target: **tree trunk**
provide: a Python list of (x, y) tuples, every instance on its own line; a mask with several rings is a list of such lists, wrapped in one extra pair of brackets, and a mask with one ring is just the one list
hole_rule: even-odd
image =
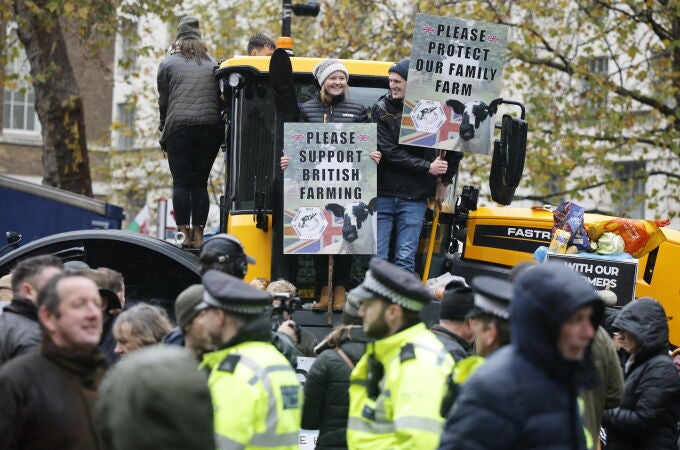
[(59, 14), (46, 8), (49, 0), (14, 0), (15, 17), (18, 25), (17, 33), (25, 48), (29, 60), (36, 100), (35, 105), (42, 129), (43, 144), (44, 184), (54, 186), (83, 195), (92, 197), (92, 185), (86, 139), (83, 103), (78, 84), (70, 62), (66, 44), (59, 20)]

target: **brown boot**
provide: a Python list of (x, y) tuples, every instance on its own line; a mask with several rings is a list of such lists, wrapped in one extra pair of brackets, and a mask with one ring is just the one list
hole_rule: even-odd
[(346, 290), (344, 286), (334, 286), (333, 299), (332, 310), (338, 312), (342, 312), (346, 301)]
[(204, 225), (199, 225), (201, 226), (196, 226), (192, 227), (191, 232), (192, 232), (191, 239), (189, 243), (189, 247), (197, 249), (201, 247), (203, 243)]
[(314, 304), (312, 308), (313, 311), (325, 311), (328, 309), (329, 295), (329, 290), (328, 286), (324, 286), (321, 290), (321, 295), (320, 293), (319, 301)]
[[(177, 225), (177, 232), (175, 236), (176, 241), (181, 244), (182, 247), (188, 247), (190, 243), (191, 237), (191, 229), (189, 225)], [(183, 237), (180, 239), (179, 233), (182, 233)]]

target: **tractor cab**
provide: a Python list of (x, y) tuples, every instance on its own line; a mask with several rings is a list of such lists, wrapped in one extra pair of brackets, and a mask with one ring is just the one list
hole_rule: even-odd
[[(226, 103), (227, 131), (224, 152), (226, 166), (224, 196), (220, 199), (221, 217), (220, 230), (238, 237), (244, 244), (247, 253), (255, 258), (257, 263), (249, 268), (248, 278), (261, 277), (276, 279), (284, 274), (281, 242), (282, 200), (282, 178), (278, 163), (284, 149), (276, 130), (283, 121), (295, 122), (299, 120), (294, 116), (277, 110), (276, 94), (270, 74), (270, 57), (237, 57), (223, 61), (215, 73)], [(388, 62), (342, 60), (349, 70), (350, 101), (364, 105), (370, 111), (373, 104), (388, 91)], [(291, 57), (290, 61), (292, 65), (295, 101), (299, 104), (315, 97), (320, 89), (311, 71), (321, 58)]]
[[(320, 89), (311, 72), (321, 58), (286, 57), (284, 62), (290, 65), (287, 69), (280, 67), (276, 53), (271, 57), (236, 57), (223, 61), (215, 73), (226, 105), (227, 129), (224, 151), (226, 167), (224, 185), (224, 194), (220, 200), (221, 216), (220, 230), (238, 237), (244, 244), (246, 252), (258, 262), (249, 268), (247, 279), (258, 277), (273, 279), (285, 276), (285, 259), (282, 254), (283, 204), (283, 181), (278, 162), (283, 153), (282, 123), (300, 121), (296, 115), (297, 105), (292, 112), (281, 99), (288, 98), (288, 104), (298, 105), (316, 96)], [(450, 206), (431, 233), (433, 214), (430, 210), (421, 238), (416, 269), (418, 273), (428, 272), (424, 278), (435, 277), (449, 270), (450, 252), (457, 250), (457, 240), (465, 241), (461, 233), (464, 229), (468, 213), (476, 208), (476, 192), (474, 187), (466, 187), (456, 208)], [(510, 203), (523, 169), (526, 140), (526, 125), (523, 107), (515, 102), (504, 102), (522, 107), (521, 118), (506, 116), (498, 120), (502, 138), (495, 143), (494, 156), (490, 161), (493, 197), (497, 202), (506, 205)], [(341, 60), (349, 70), (350, 101), (364, 105), (371, 113), (371, 108), (388, 90), (388, 76), (389, 62), (350, 60)], [(297, 280), (290, 280), (300, 288), (302, 297), (313, 297), (313, 289), (309, 290), (309, 280), (313, 280), (312, 264), (303, 262), (310, 257), (301, 257), (303, 261)], [(353, 277), (360, 282), (367, 265), (368, 257), (354, 257)], [(430, 238), (435, 242), (431, 268), (425, 261)], [(453, 205), (454, 184), (449, 190), (449, 202)]]

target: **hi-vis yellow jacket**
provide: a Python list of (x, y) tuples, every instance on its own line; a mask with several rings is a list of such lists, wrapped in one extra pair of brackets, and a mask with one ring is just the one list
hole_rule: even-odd
[[(366, 352), (353, 371), (350, 380), (350, 407), (347, 436), (349, 449), (437, 449), (444, 420), (440, 414), (440, 407), (448, 388), (447, 380), (453, 370), (454, 362), (437, 337), (428, 330), (422, 322), (387, 338), (368, 344)], [(370, 381), (376, 374), (379, 381)], [(376, 391), (370, 387), (377, 384)]]
[(295, 372), (282, 354), (268, 342), (258, 341), (246, 341), (233, 346), (203, 355), (201, 367), (210, 369), (208, 383), (211, 393), (214, 410), (215, 433), (217, 448), (221, 450), (244, 449), (290, 450), (299, 449), (299, 435), (301, 419), (302, 398), (300, 385)]

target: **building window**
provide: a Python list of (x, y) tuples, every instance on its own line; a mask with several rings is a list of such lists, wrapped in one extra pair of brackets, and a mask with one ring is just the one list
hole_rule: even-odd
[(119, 103), (117, 106), (117, 120), (118, 124), (117, 135), (116, 148), (120, 150), (128, 150), (134, 148), (135, 116), (135, 106), (131, 103)]
[(623, 194), (613, 206), (616, 215), (638, 219), (643, 219), (645, 214), (645, 180), (642, 178), (634, 178), (645, 172), (646, 168), (644, 161), (628, 161), (615, 163), (613, 169), (615, 177), (621, 181), (623, 186), (622, 190)]
[(3, 108), (2, 125), (4, 130), (37, 133), (41, 131), (40, 123), (35, 108), (35, 94), (32, 84), (28, 81), (29, 69), (29, 64), (25, 52), (22, 47), (17, 53), (17, 56), (10, 61), (5, 68), (5, 73), (8, 80), (3, 90)]
[(609, 58), (605, 56), (606, 57), (597, 57), (593, 58), (588, 61), (589, 72), (595, 74), (602, 74), (607, 75), (609, 72), (608, 68), (608, 64)]
[[(607, 90), (600, 88), (596, 84), (592, 84), (588, 78), (584, 78), (581, 83), (581, 88), (580, 92), (585, 101), (584, 105), (587, 111), (605, 107), (607, 103)], [(587, 61), (588, 72), (591, 74), (596, 76), (607, 77), (609, 73), (609, 58), (605, 56), (603, 57), (596, 57), (592, 58)]]
[(124, 20), (122, 23), (119, 34), (120, 44), (119, 55), (120, 55), (118, 63), (122, 69), (122, 72), (125, 77), (128, 77), (135, 73), (137, 66), (137, 49), (139, 40), (138, 31), (138, 23), (130, 20)]

